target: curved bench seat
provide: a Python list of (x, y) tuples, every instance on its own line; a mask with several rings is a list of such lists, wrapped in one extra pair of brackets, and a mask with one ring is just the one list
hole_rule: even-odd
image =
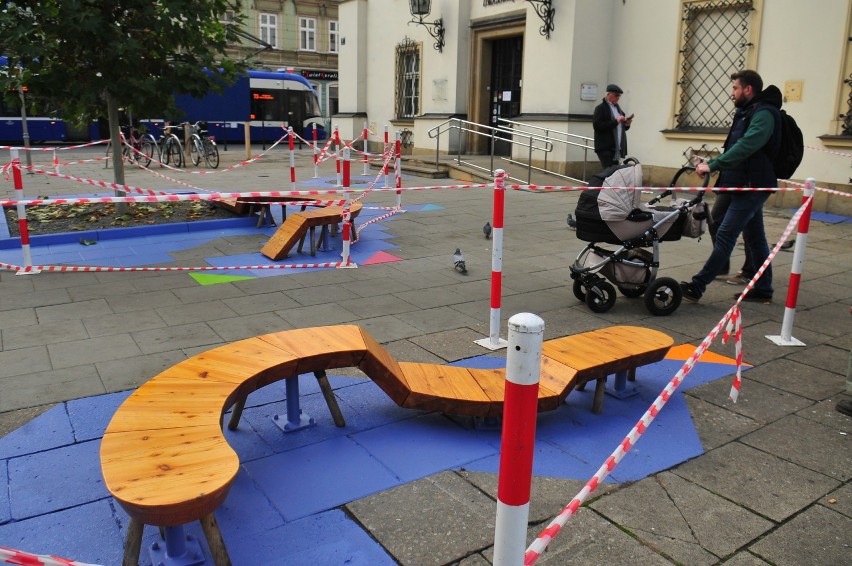
[[(234, 406), (234, 426), (248, 394), (274, 382), (311, 372), (324, 376), (325, 369), (358, 367), (401, 407), (481, 417), (499, 416), (502, 412), (505, 375), (504, 369), (480, 369), (431, 364), (398, 362), (359, 326), (341, 325), (283, 331), (250, 338), (214, 348), (180, 362), (144, 383), (120, 405), (107, 427), (100, 447), (101, 467), (107, 489), (131, 518), (125, 556), (138, 555), (142, 524), (170, 527), (201, 519), (212, 553), (227, 556), (212, 513), (224, 500), (239, 470), (239, 459), (222, 434), (223, 414)], [(614, 327), (544, 342), (542, 350), (538, 411), (556, 410), (573, 388), (595, 379), (600, 389), (607, 375), (661, 360), (673, 343), (670, 337), (657, 331), (635, 327)], [(328, 387), (326, 398), (334, 415), (333, 394)]]

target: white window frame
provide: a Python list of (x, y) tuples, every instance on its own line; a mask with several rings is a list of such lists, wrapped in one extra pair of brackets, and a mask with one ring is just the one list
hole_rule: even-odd
[(340, 30), (338, 21), (334, 20), (330, 20), (328, 23), (329, 43), (329, 53), (339, 53), (339, 48)]
[(316, 18), (303, 17), (299, 17), (299, 51), (317, 51), (316, 41), (317, 29), (317, 22)]
[(274, 48), (278, 49), (278, 14), (264, 12), (258, 13), (258, 34), (261, 40), (267, 42)]

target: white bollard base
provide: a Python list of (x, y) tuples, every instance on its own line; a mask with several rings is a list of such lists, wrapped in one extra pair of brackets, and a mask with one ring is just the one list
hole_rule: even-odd
[(775, 344), (779, 346), (805, 346), (806, 344), (792, 336), (788, 339), (786, 339), (780, 335), (766, 335), (766, 338), (771, 341)]
[(482, 339), (476, 340), (473, 342), (488, 349), (494, 351), (509, 347), (508, 346), (508, 341), (501, 338), (497, 338), (497, 342), (493, 342), (490, 336)]
[(37, 269), (26, 269), (22, 270), (17, 270), (15, 273), (16, 276), (33, 275), (41, 273), (41, 270)]
[(340, 269), (353, 269), (358, 267), (356, 263), (352, 262), (351, 262), (347, 265), (341, 265), (336, 268)]

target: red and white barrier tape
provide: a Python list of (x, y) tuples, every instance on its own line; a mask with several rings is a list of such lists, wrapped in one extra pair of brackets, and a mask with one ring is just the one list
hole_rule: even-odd
[[(692, 369), (699, 358), (710, 346), (724, 326), (723, 342), (727, 342), (733, 334), (735, 341), (736, 373), (729, 396), (732, 401), (737, 402), (742, 380), (742, 316), (739, 306), (745, 294), (745, 290), (735, 303), (705, 338), (630, 432), (592, 478), (578, 494), (529, 546), (525, 555), (525, 565), (534, 564), (552, 540), (585, 500), (612, 471), (645, 431), (677, 388)], [(784, 243), (806, 209), (807, 201), (794, 214), (779, 240), (757, 273), (747, 286), (747, 290), (751, 289)]]
[[(360, 234), (363, 229), (372, 224), (390, 218), (395, 215), (401, 213), (405, 213), (405, 210), (399, 209), (394, 207), (386, 214), (379, 216), (359, 225), (356, 231), (356, 236)], [(357, 238), (355, 242), (356, 244), (359, 240)]]
[(51, 555), (41, 555), (28, 553), (0, 546), (0, 561), (9, 564), (25, 566), (99, 566), (93, 564), (70, 560)]
[(0, 269), (24, 273), (37, 271), (60, 272), (164, 272), (173, 271), (177, 272), (194, 271), (263, 270), (290, 269), (323, 268), (340, 267), (344, 263), (338, 262), (288, 264), (276, 264), (233, 266), (209, 266), (187, 267), (126, 267), (92, 266), (48, 265), (41, 265), (25, 267), (7, 263), (0, 262)]
[(79, 145), (60, 147), (32, 147), (10, 146), (0, 146), (0, 150), (15, 150), (35, 152), (61, 151), (65, 151), (83, 148), (101, 144), (109, 143), (110, 140), (98, 140)]
[(810, 146), (805, 146), (805, 149), (818, 152), (830, 154), (852, 159), (852, 154), (830, 150), (822, 148), (818, 148)]

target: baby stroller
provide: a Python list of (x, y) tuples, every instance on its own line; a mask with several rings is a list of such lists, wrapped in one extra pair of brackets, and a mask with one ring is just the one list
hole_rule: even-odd
[[(590, 180), (590, 185), (606, 188), (585, 190), (579, 198), (575, 212), (577, 238), (590, 243), (580, 252), (570, 269), (574, 295), (594, 312), (601, 313), (611, 310), (617, 297), (614, 284), (623, 295), (634, 298), (643, 297), (646, 308), (653, 314), (659, 316), (669, 315), (678, 308), (682, 300), (682, 293), (677, 280), (668, 277), (656, 278), (659, 262), (659, 242), (664, 241), (677, 241), (684, 235), (698, 237), (706, 224), (706, 213), (702, 192), (690, 200), (682, 199), (674, 200), (671, 206), (655, 206), (663, 199), (673, 194), (673, 190), (667, 190), (646, 204), (640, 203), (641, 191), (629, 187), (642, 187), (642, 164), (614, 165)], [(693, 171), (694, 167), (683, 167), (676, 173), (669, 186), (676, 187), (679, 179), (686, 172)], [(599, 242), (619, 246), (614, 250), (600, 247)], [(703, 181), (706, 187), (709, 180), (708, 174)]]

